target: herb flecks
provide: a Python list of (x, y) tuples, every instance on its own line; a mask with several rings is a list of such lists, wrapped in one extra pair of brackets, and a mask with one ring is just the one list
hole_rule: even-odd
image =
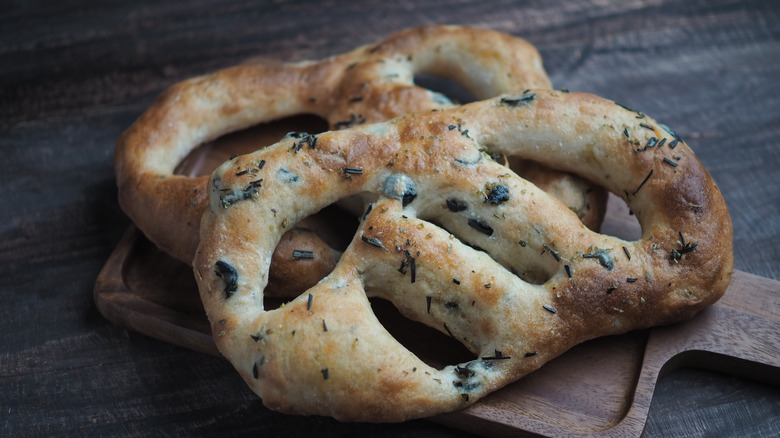
[(475, 371), (471, 369), (466, 366), (461, 366), (459, 365), (454, 368), (454, 371), (458, 376), (469, 377), (473, 376), (475, 373)]
[(632, 194), (632, 196), (635, 196), (650, 178), (652, 176), (654, 169), (651, 169), (647, 175), (642, 181), (637, 188)]
[(415, 283), (416, 279), (416, 259), (411, 254), (408, 250), (404, 249), (405, 257), (402, 261), (400, 266), (398, 270), (401, 273), (405, 275), (407, 271), (407, 266), (410, 270), (411, 274), (411, 283)]
[(596, 249), (595, 251), (582, 255), (583, 258), (589, 258), (596, 259), (602, 267), (610, 271), (614, 268), (614, 260), (610, 253), (603, 249)]
[(341, 129), (353, 127), (353, 126), (365, 123), (367, 119), (363, 115), (359, 114), (351, 113), (350, 119), (336, 122), (334, 125), (334, 130), (339, 130)]
[(560, 262), (561, 258), (559, 254), (548, 245), (544, 243), (543, 248), (546, 250), (553, 256), (556, 261), (556, 262)]
[(305, 132), (291, 132), (286, 135), (286, 137), (297, 139), (300, 141), (294, 142), (291, 148), (297, 154), (304, 146), (308, 144), (309, 148), (312, 149), (316, 148), (318, 138), (314, 135), (309, 134)]
[(517, 107), (521, 105), (529, 105), (536, 100), (538, 97), (536, 93), (531, 93), (530, 90), (526, 90), (520, 95), (512, 95), (503, 97), (500, 99), (500, 103), (507, 106), (513, 107)]
[(361, 240), (366, 243), (370, 245), (375, 247), (380, 248), (386, 251), (389, 251), (384, 245), (377, 237), (369, 238), (364, 235), (361, 235)]
[(698, 242), (691, 243), (686, 241), (681, 231), (679, 233), (681, 248), (672, 250), (670, 255), (672, 260), (677, 263), (681, 259), (684, 254), (694, 251), (698, 245)]
[(314, 259), (314, 253), (313, 251), (305, 250), (293, 250), (292, 258), (297, 259)]
[(238, 191), (236, 191), (229, 189), (220, 189), (220, 201), (223, 208), (228, 208), (239, 201), (251, 199), (259, 193), (258, 188), (260, 188), (263, 180), (262, 178), (258, 180), (252, 181), (244, 188)]
[(446, 323), (443, 323), (444, 328), (451, 338), (456, 339), (452, 332), (451, 331)]
[(361, 220), (364, 221), (366, 220), (368, 216), (371, 212), (373, 208), (373, 203), (370, 203), (367, 208), (366, 210), (361, 217)]
[(480, 232), (489, 236), (493, 234), (494, 231), (492, 227), (482, 220), (481, 219), (469, 218), (468, 221), (468, 225)]
[(217, 270), (215, 272), (218, 277), (221, 277), (225, 285), (224, 290), (226, 295), (226, 299), (231, 297), (237, 290), (238, 276), (237, 270), (231, 265), (225, 261), (219, 260), (215, 265)]
[(486, 361), (489, 360), (506, 360), (511, 359), (511, 356), (505, 356), (502, 351), (498, 350), (494, 350), (494, 356), (490, 356), (482, 357), (481, 359)]
[(509, 200), (509, 189), (505, 185), (499, 184), (494, 184), (496, 185), (486, 187), (488, 191), (487, 195), (484, 200), (485, 203), (489, 203), (495, 205), (499, 205)]

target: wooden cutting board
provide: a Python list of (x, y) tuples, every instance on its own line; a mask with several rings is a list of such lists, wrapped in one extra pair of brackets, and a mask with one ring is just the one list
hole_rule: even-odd
[[(521, 433), (555, 436), (639, 436), (644, 428), (655, 385), (664, 374), (683, 366), (709, 369), (780, 385), (780, 282), (737, 271), (723, 298), (690, 321), (671, 326), (596, 339), (577, 346), (525, 378), (494, 393), (465, 410), (436, 417), (436, 421), (480, 434), (516, 436)], [(98, 308), (104, 317), (118, 325), (173, 344), (218, 356), (190, 267), (162, 253), (132, 226), (110, 256), (96, 282), (94, 296)], [(234, 153), (243, 153), (274, 142), (290, 131), (321, 132), (327, 128), (322, 120), (307, 116), (288, 119), (226, 136), (195, 151), (179, 167), (178, 173), (193, 175), (206, 173)], [(434, 366), (474, 359), (463, 347), (438, 332), (404, 318), (387, 302), (372, 299), (372, 306), (385, 327), (410, 350)], [(628, 239), (639, 237), (638, 224), (618, 197), (611, 197), (603, 232)], [(282, 304), (266, 298), (266, 309)]]

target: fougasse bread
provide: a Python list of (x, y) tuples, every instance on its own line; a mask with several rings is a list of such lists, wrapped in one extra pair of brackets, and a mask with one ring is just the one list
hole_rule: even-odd
[[(200, 241), (192, 267), (218, 348), (268, 407), (287, 413), (325, 415), (353, 421), (400, 421), (461, 409), (527, 374), (584, 340), (688, 319), (725, 292), (733, 269), (731, 220), (720, 191), (693, 151), (669, 128), (646, 115), (592, 94), (533, 89), (441, 110), (428, 110), (390, 120), (310, 136), (305, 143), (293, 135), (254, 153), (228, 160), (209, 177), (209, 202), (200, 224)], [(362, 193), (370, 200), (353, 239), (330, 275), (281, 307), (266, 311), (262, 301), (272, 270), (272, 254), (286, 227), (338, 200)], [(491, 158), (496, 153), (524, 159), (579, 176), (607, 188), (627, 203), (641, 224), (642, 237), (632, 242), (590, 230), (567, 206)], [(372, 312), (369, 296), (390, 300), (403, 315), (453, 337), (473, 353), (473, 360), (437, 368), (427, 365), (388, 333)]]

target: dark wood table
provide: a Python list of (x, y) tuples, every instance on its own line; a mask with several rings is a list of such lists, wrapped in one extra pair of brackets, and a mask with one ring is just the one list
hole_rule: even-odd
[[(180, 80), (259, 56), (281, 60), (317, 59), (373, 42), (398, 29), (422, 24), (449, 23), (486, 27), (525, 37), (538, 46), (555, 87), (592, 92), (642, 110), (671, 125), (690, 144), (718, 182), (733, 215), (736, 269), (780, 280), (780, 4), (761, 0), (661, 1), (608, 2), (408, 1), (399, 3), (372, 0), (363, 2), (247, 1), (70, 1), (4, 2), (0, 16), (0, 225), (0, 297), (3, 303), (0, 324), (0, 436), (230, 435), (299, 436), (463, 436), (467, 434), (424, 419), (393, 425), (343, 424), (326, 418), (285, 416), (265, 409), (224, 360), (158, 341), (117, 326), (100, 315), (93, 301), (94, 280), (130, 223), (118, 206), (112, 161), (114, 142), (162, 90)], [(682, 368), (663, 379), (655, 391), (645, 432), (646, 436), (767, 436), (780, 434), (780, 392), (778, 388), (717, 372)]]

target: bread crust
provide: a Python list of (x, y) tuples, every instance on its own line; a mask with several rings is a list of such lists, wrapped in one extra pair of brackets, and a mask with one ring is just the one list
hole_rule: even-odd
[[(723, 295), (733, 271), (732, 224), (720, 191), (691, 149), (667, 126), (595, 95), (538, 89), (443, 110), (424, 111), (386, 122), (319, 134), (317, 147), (293, 152), (291, 139), (225, 163), (211, 175), (209, 207), (201, 220), (200, 243), (192, 266), (217, 345), (267, 407), (289, 413), (329, 415), (342, 420), (401, 421), (460, 409), (530, 372), (584, 340), (688, 319)], [(273, 251), (282, 234), (280, 224), (285, 220), (292, 223), (344, 197), (367, 192), (376, 196), (351, 243), (331, 273), (324, 280), (279, 309), (264, 310), (262, 305)], [(643, 237), (632, 242), (590, 231), (567, 206), (492, 159), (486, 151), (532, 160), (592, 181), (623, 198), (639, 220)], [(405, 316), (452, 336), (474, 353), (474, 360), (437, 369), (425, 364), (389, 335), (370, 310), (369, 296), (389, 299)], [(257, 193), (225, 206), (225, 197), (244, 190), (249, 180), (236, 171), (261, 158), (267, 165), (251, 178), (264, 178)], [(412, 200), (404, 199), (411, 187), (417, 195)], [(279, 176), (290, 173), (299, 177), (294, 181)]]

